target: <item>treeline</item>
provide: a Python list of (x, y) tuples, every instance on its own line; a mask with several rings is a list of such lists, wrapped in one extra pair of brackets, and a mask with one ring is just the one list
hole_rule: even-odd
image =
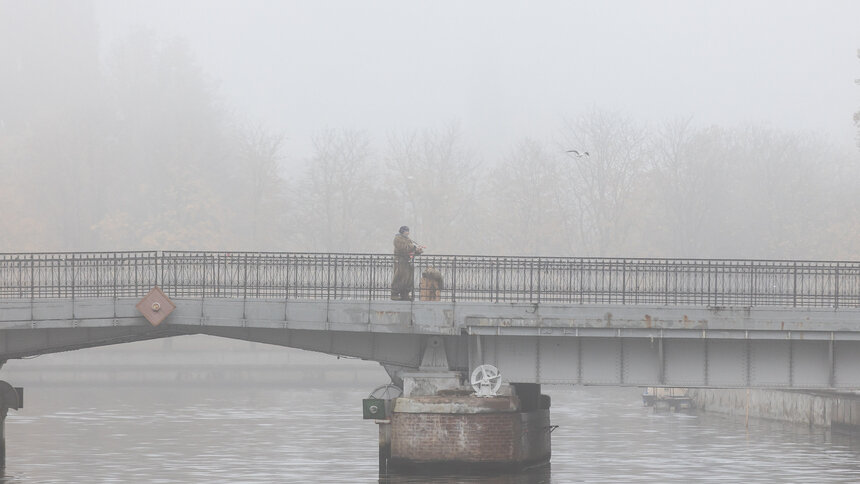
[[(392, 136), (376, 156), (364, 134), (350, 131), (326, 131), (317, 138), (317, 155), (310, 161), (310, 175), (300, 180), (299, 199), (290, 206), (297, 217), (306, 216), (290, 246), (320, 250), (384, 250), (400, 221), (413, 225), (413, 235), (435, 252), (448, 253), (652, 257), (831, 258), (860, 259), (860, 197), (857, 193), (860, 170), (856, 153), (840, 154), (819, 138), (756, 127), (734, 128), (698, 127), (686, 119), (657, 127), (641, 125), (617, 113), (595, 110), (564, 124), (553, 141), (522, 140), (513, 144), (506, 158), (490, 164), (470, 149), (457, 127)], [(573, 146), (590, 154), (578, 157), (565, 151)]]
[[(860, 164), (858, 152), (838, 152), (825, 138), (753, 126), (734, 128), (698, 125), (690, 120), (677, 120), (656, 126), (643, 124), (620, 113), (597, 109), (564, 120), (548, 140), (499, 140), (511, 147), (503, 159), (487, 159), (456, 124), (417, 131), (392, 133), (381, 143), (375, 143), (367, 132), (345, 129), (321, 129), (313, 138), (314, 153), (299, 172), (286, 172), (284, 135), (246, 123), (221, 102), (217, 90), (181, 42), (164, 42), (145, 32), (132, 33), (101, 57), (92, 31), (64, 31), (65, 24), (57, 22), (58, 35), (31, 46), (11, 24), (0, 30), (4, 58), (0, 59), (0, 215), (2, 251), (159, 249), (390, 252), (393, 235), (401, 224), (412, 226), (412, 235), (433, 253), (648, 257), (860, 259)], [(590, 153), (579, 157), (565, 151), (572, 149)]]

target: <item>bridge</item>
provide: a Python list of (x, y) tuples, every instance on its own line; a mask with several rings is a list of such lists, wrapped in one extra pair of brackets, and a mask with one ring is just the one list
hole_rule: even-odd
[[(415, 259), (416, 284), (424, 268), (436, 268), (444, 278), (439, 301), (391, 301), (392, 257), (376, 254), (162, 252), (0, 254), (0, 360), (103, 345), (189, 334), (205, 334), (281, 345), (381, 362), (397, 382), (399, 372), (419, 370), (429, 341), (442, 342), (445, 361), (433, 365), (465, 371), (483, 362), (496, 365), (507, 382), (609, 385), (847, 389), (860, 386), (860, 262), (453, 256), (423, 256)], [(177, 307), (161, 326), (152, 326), (135, 306), (157, 285)]]
[[(503, 381), (517, 388), (524, 397), (542, 384), (846, 390), (860, 388), (860, 262), (822, 261), (584, 258), (427, 255), (415, 258), (416, 297), (422, 271), (432, 268), (442, 274), (441, 289), (431, 296), (409, 301), (390, 301), (393, 259), (391, 255), (369, 254), (268, 253), (148, 251), (140, 252), (0, 254), (0, 361), (48, 353), (178, 335), (203, 334), (272, 344), (380, 362), (407, 396), (426, 394), (451, 386), (462, 387), (462, 377), (484, 363), (497, 366)], [(537, 453), (549, 454), (549, 440)], [(438, 379), (428, 392), (426, 381)]]

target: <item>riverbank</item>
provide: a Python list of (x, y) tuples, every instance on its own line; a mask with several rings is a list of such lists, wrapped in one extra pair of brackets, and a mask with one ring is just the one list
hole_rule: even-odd
[(860, 393), (851, 393), (742, 389), (689, 389), (688, 394), (699, 411), (783, 421), (814, 426), (843, 429), (851, 431), (860, 431)]

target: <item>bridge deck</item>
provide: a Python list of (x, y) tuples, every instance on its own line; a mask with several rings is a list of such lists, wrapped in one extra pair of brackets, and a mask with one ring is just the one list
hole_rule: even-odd
[[(418, 370), (428, 341), (441, 338), (450, 369), (466, 370), (486, 361), (500, 367), (507, 381), (601, 385), (803, 388), (860, 388), (860, 265), (851, 262), (735, 261), (433, 256), (416, 260), (416, 278), (423, 268), (433, 267), (442, 272), (445, 285), (440, 302), (389, 301), (392, 256), (369, 254), (263, 254), (139, 252), (101, 254), (8, 254), (0, 256), (0, 360), (123, 342), (187, 334), (205, 334), (267, 343), (378, 361), (390, 367)], [(161, 325), (153, 328), (134, 307), (156, 284), (176, 303), (176, 311)]]

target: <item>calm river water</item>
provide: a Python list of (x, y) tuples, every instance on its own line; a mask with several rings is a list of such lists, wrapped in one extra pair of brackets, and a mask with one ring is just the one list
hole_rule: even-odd
[(552, 467), (514, 476), (477, 477), (457, 476), (379, 479), (377, 464), (377, 426), (361, 419), (361, 400), (369, 391), (347, 385), (345, 389), (294, 389), (288, 385), (240, 387), (227, 383), (217, 386), (129, 385), (37, 386), (26, 389), (26, 409), (11, 412), (6, 424), (7, 466), (4, 483), (167, 483), (222, 482), (261, 483), (288, 482), (492, 483), (647, 482), (860, 482), (860, 441), (821, 429), (752, 419), (747, 430), (741, 417), (660, 413), (642, 406), (639, 389), (562, 387), (543, 387), (553, 398), (552, 423), (560, 426), (553, 434)]

